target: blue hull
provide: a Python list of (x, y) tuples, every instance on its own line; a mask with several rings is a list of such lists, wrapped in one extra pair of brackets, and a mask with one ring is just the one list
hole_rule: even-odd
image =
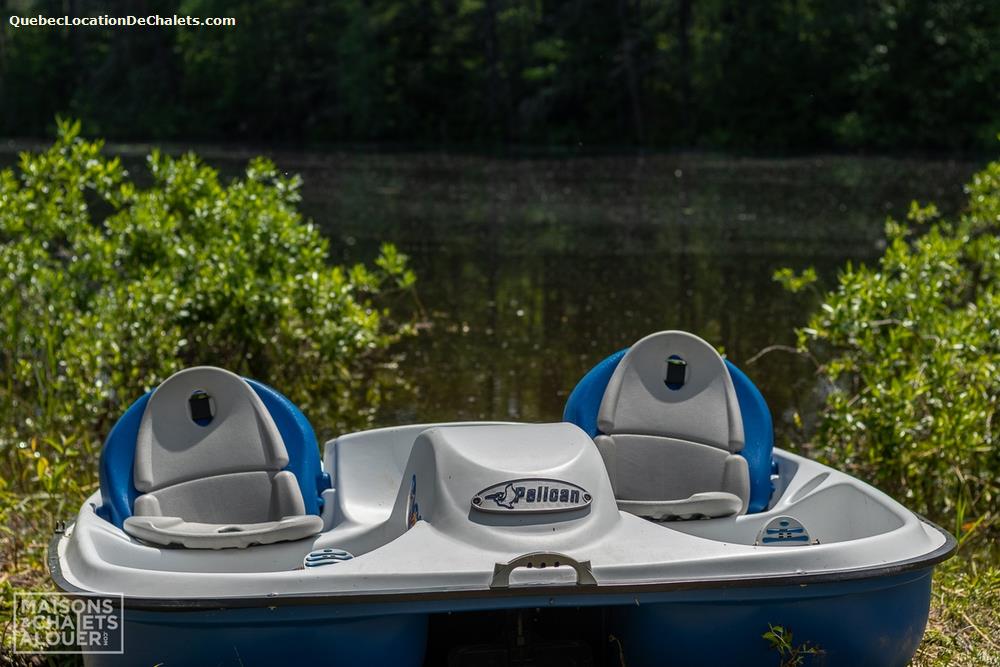
[(84, 655), (84, 664), (90, 666), (160, 665), (167, 667), (194, 665), (211, 665), (215, 667), (247, 667), (281, 665), (338, 665), (417, 667), (422, 664), (427, 634), (427, 616), (423, 614), (398, 615), (349, 619), (335, 618), (328, 608), (303, 606), (271, 609), (244, 609), (213, 611), (155, 612), (125, 609), (124, 655)]
[(770, 625), (781, 626), (793, 634), (792, 644), (798, 648), (807, 642), (822, 652), (804, 657), (803, 665), (849, 665), (853, 667), (900, 667), (907, 665), (919, 646), (927, 622), (931, 591), (931, 568), (880, 579), (790, 587), (735, 589), (707, 601), (693, 595), (691, 600), (616, 608), (612, 614), (629, 667), (729, 665), (777, 665), (779, 653), (761, 637)]
[[(795, 646), (807, 642), (823, 652), (806, 658), (804, 665), (905, 666), (921, 641), (930, 605), (931, 567), (888, 576), (826, 583), (560, 596), (438, 600), (416, 600), (385, 605), (357, 605), (301, 604), (275, 607), (216, 610), (155, 610), (125, 609), (125, 655), (86, 655), (86, 665), (212, 665), (249, 667), (274, 664), (419, 666), (424, 663), (430, 614), (518, 608), (593, 608), (606, 614), (606, 627), (615, 639), (608, 664), (619, 665), (618, 646), (623, 650), (628, 667), (679, 665), (777, 665), (778, 653), (761, 637), (770, 625), (781, 625), (793, 633)], [(459, 646), (463, 636), (445, 638)], [(606, 664), (597, 655), (593, 664)]]

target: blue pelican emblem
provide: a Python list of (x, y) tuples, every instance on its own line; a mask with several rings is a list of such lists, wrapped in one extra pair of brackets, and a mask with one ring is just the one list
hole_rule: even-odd
[(500, 491), (484, 496), (484, 500), (493, 500), (497, 506), (509, 509), (513, 509), (515, 504), (518, 500), (519, 496), (513, 484), (509, 481), (504, 488)]
[(586, 509), (593, 499), (586, 490), (574, 484), (560, 480), (545, 478), (523, 478), (498, 482), (478, 492), (471, 498), (471, 510), (489, 513), (520, 513), (554, 512)]

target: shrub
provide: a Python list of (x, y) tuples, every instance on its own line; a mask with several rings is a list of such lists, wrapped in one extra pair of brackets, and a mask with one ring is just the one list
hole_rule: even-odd
[[(912, 205), (906, 222), (887, 221), (887, 249), (875, 267), (848, 265), (839, 276), (836, 288), (824, 296), (821, 307), (797, 333), (799, 349), (816, 360), (825, 396), (816, 427), (805, 442), (830, 463), (865, 478), (901, 498), (913, 509), (955, 524), (959, 533), (969, 517), (995, 518), (997, 494), (1000, 490), (1000, 439), (997, 412), (1000, 395), (1000, 162), (993, 162), (967, 185), (969, 200), (966, 214), (957, 221), (941, 221), (935, 208)], [(775, 276), (794, 292), (806, 286), (815, 276), (796, 276), (786, 269)]]
[[(404, 256), (385, 244), (373, 268), (329, 266), (327, 241), (297, 212), (300, 179), (281, 175), (272, 163), (260, 158), (250, 161), (244, 177), (222, 184), (218, 173), (190, 154), (176, 159), (154, 152), (148, 157), (149, 186), (136, 185), (117, 158), (103, 156), (101, 142), (81, 139), (79, 123), (60, 122), (56, 142), (46, 151), (22, 154), (18, 171), (0, 170), (0, 409), (0, 524), (4, 541), (4, 582), (20, 567), (27, 577), (40, 566), (46, 534), (55, 519), (67, 518), (97, 484), (96, 454), (109, 428), (130, 402), (183, 366), (214, 364), (273, 384), (301, 406), (322, 435), (368, 423), (380, 401), (380, 384), (373, 380), (377, 362), (409, 326), (390, 317), (385, 300), (414, 283)], [(28, 563), (17, 557), (27, 547)]]

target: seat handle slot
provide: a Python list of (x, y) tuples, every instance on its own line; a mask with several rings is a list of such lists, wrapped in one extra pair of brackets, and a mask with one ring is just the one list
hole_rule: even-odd
[(510, 576), (513, 570), (521, 567), (537, 569), (543, 569), (549, 567), (569, 566), (575, 570), (577, 579), (576, 586), (596, 586), (597, 582), (593, 574), (590, 561), (579, 561), (560, 552), (540, 551), (522, 555), (506, 563), (496, 563), (492, 580), (490, 584), (490, 589), (504, 589), (510, 587)]

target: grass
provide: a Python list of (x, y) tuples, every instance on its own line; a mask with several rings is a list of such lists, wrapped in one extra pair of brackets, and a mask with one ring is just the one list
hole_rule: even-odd
[(912, 662), (913, 667), (977, 666), (1000, 666), (1000, 553), (997, 549), (995, 535), (983, 534), (975, 541), (969, 540), (962, 544), (956, 557), (941, 565), (935, 573), (930, 619), (922, 642)]
[(795, 643), (793, 634), (789, 629), (782, 626), (769, 625), (769, 629), (762, 636), (777, 653), (780, 661), (780, 667), (798, 667), (804, 664), (808, 656), (820, 656), (825, 653), (822, 649), (807, 642), (800, 644)]

